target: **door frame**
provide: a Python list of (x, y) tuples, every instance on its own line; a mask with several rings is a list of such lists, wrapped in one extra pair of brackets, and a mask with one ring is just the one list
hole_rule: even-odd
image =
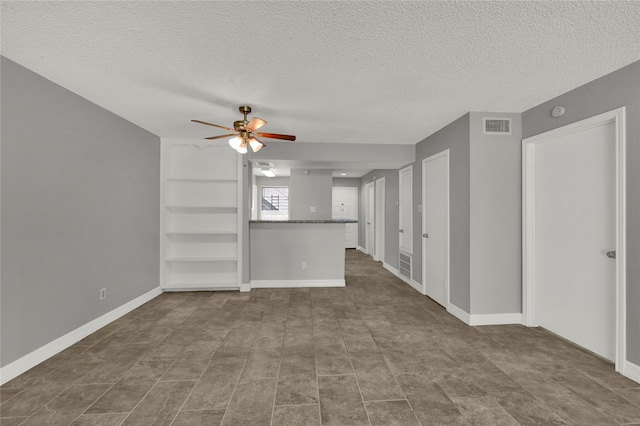
[(445, 227), (446, 243), (446, 266), (445, 275), (446, 279), (445, 294), (445, 303), (444, 308), (449, 312), (450, 302), (450, 156), (449, 149), (446, 149), (422, 160), (422, 174), (421, 178), (422, 194), (422, 242), (421, 246), (422, 252), (422, 293), (427, 296), (426, 279), (426, 238), (424, 237), (426, 225), (426, 200), (425, 169), (427, 163), (443, 157), (445, 158), (445, 172), (446, 176), (445, 183), (445, 193), (446, 223)]
[(375, 180), (375, 193), (374, 197), (375, 211), (375, 215), (374, 236), (375, 246), (373, 259), (376, 261), (380, 261), (384, 263), (385, 251), (385, 207), (386, 189), (385, 178), (383, 177)]
[[(373, 256), (375, 252), (375, 182), (371, 182), (365, 185), (365, 250), (367, 254)], [(373, 201), (373, 210), (371, 207)]]
[(536, 204), (535, 190), (536, 186), (536, 149), (537, 145), (598, 126), (614, 123), (615, 132), (615, 157), (616, 211), (615, 215), (616, 223), (616, 288), (615, 321), (616, 327), (615, 370), (624, 374), (626, 355), (626, 183), (626, 131), (625, 122), (626, 108), (622, 107), (561, 127), (522, 140), (522, 183), (523, 243), (522, 247), (523, 277), (522, 305), (524, 325), (531, 327), (537, 326), (535, 311), (536, 303), (536, 278), (535, 274), (536, 262), (535, 220)]
[[(401, 229), (398, 230), (404, 235), (408, 235), (407, 239), (409, 244), (408, 250), (402, 247), (402, 238), (399, 238), (399, 252), (405, 253), (411, 255), (413, 254), (413, 166), (409, 165), (399, 171), (399, 220), (401, 223), (405, 211), (408, 212), (409, 219), (409, 223), (404, 226), (400, 224)], [(410, 199), (408, 203), (402, 199), (403, 188), (402, 187), (405, 181), (409, 188)], [(405, 231), (404, 227), (410, 228)], [(408, 172), (408, 178), (405, 176)]]

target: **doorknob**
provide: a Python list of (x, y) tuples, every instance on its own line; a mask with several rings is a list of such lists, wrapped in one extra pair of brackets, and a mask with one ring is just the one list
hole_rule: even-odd
[(606, 254), (607, 257), (612, 259), (616, 259), (616, 251), (607, 251)]
[(404, 231), (405, 230), (401, 229), (400, 228), (399, 233), (403, 233)]
[(424, 233), (422, 236), (424, 237), (422, 238), (428, 238), (428, 236), (429, 238), (428, 233)]

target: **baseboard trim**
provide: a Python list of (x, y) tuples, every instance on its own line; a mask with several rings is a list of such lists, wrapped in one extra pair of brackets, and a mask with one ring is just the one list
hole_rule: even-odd
[(251, 289), (251, 284), (249, 283), (241, 283), (240, 286), (239, 291), (242, 292), (249, 292)]
[(160, 295), (163, 291), (159, 286), (150, 291), (91, 321), (10, 363), (0, 369), (0, 385), (4, 384), (69, 347), (105, 326)]
[(469, 314), (470, 320), (469, 325), (473, 326), (492, 325), (522, 324), (522, 313), (511, 313), (507, 314)]
[(361, 246), (357, 246), (356, 249), (366, 254), (368, 254), (368, 253), (365, 248)]
[(629, 361), (624, 361), (623, 370), (622, 368), (621, 374), (626, 377), (636, 382), (640, 383), (640, 366)]
[(449, 303), (447, 310), (450, 314), (464, 322), (465, 324), (470, 325), (470, 314), (466, 312), (452, 303)]
[(398, 269), (394, 268), (390, 265), (384, 262), (383, 263), (383, 267), (393, 274), (398, 278), (409, 285), (421, 294), (424, 295), (421, 284), (411, 279), (400, 274)]
[(334, 280), (252, 280), (250, 284), (250, 288), (298, 288), (321, 287), (345, 287), (346, 283), (344, 279), (336, 279)]

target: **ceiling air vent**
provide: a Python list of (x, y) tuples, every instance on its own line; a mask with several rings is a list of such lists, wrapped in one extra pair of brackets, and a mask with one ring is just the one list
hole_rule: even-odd
[(274, 164), (270, 162), (262, 161), (258, 161), (254, 163), (261, 168), (270, 168), (274, 167)]
[(490, 135), (511, 135), (511, 118), (483, 118), (483, 133)]

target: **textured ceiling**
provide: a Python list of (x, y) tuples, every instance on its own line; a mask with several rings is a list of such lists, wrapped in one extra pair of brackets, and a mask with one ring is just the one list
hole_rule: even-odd
[(300, 142), (415, 144), (468, 111), (522, 111), (639, 59), (640, 55), (640, 2), (481, 2), (446, 2), (408, 1), (378, 2), (334, 1), (310, 2), (237, 1), (153, 2), (18, 2), (2, 2), (1, 34), (3, 55), (159, 136), (199, 138), (219, 134), (218, 130), (189, 122), (193, 118), (229, 126), (240, 117), (236, 106), (249, 103), (257, 116), (269, 121), (263, 131), (296, 134)]

